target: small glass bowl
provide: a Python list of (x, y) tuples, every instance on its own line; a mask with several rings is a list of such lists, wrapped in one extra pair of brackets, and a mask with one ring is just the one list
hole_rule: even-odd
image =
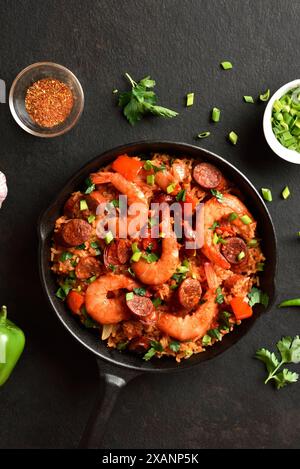
[[(78, 121), (82, 113), (84, 106), (84, 95), (82, 87), (79, 81), (73, 73), (63, 66), (55, 63), (47, 62), (40, 62), (31, 65), (22, 70), (15, 79), (11, 87), (9, 97), (9, 104), (11, 112), (15, 120), (26, 132), (39, 137), (47, 138), (59, 136), (69, 131)], [(26, 110), (25, 103), (25, 98), (27, 90), (32, 84), (38, 80), (44, 78), (54, 78), (68, 85), (73, 94), (74, 102), (73, 107), (70, 114), (65, 121), (51, 128), (44, 128), (38, 125), (31, 119)]]

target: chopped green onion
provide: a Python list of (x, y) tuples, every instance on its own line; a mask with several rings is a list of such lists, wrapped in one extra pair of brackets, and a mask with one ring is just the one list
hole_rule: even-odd
[(259, 263), (258, 262), (256, 266), (257, 270), (258, 271), (263, 271), (264, 269), (264, 263), (262, 262)]
[(170, 184), (167, 188), (167, 192), (168, 194), (172, 193), (175, 189), (176, 185), (176, 183), (174, 183)]
[(236, 212), (232, 212), (229, 216), (228, 219), (229, 221), (233, 221), (238, 218), (238, 216)]
[(96, 218), (96, 216), (94, 215), (90, 215), (88, 218), (88, 223), (92, 224)]
[(211, 345), (211, 338), (210, 336), (206, 334), (206, 335), (203, 336), (202, 341), (202, 345), (205, 347), (209, 345)]
[(214, 233), (213, 238), (213, 244), (217, 244), (219, 239), (219, 238), (217, 234), (218, 233)]
[(248, 242), (248, 247), (256, 247), (258, 245), (258, 241), (255, 239), (253, 239)]
[(95, 190), (95, 184), (93, 184), (90, 178), (87, 178), (85, 182), (86, 186), (85, 194), (89, 194)]
[(215, 339), (220, 340), (222, 339), (222, 335), (218, 329), (210, 329), (207, 333), (209, 336)]
[(132, 247), (131, 245), (132, 251), (133, 253), (138, 252), (140, 252), (140, 249), (138, 248), (138, 244), (139, 243), (136, 242), (132, 243)]
[(148, 263), (152, 263), (157, 261), (158, 260), (158, 256), (154, 253), (149, 253), (147, 254), (142, 254), (143, 260), (144, 258), (147, 262)]
[(215, 107), (212, 110), (211, 117), (212, 121), (216, 123), (219, 122), (221, 113), (220, 109), (219, 109)]
[(290, 191), (288, 186), (287, 186), (283, 189), (282, 194), (282, 196), (285, 201), (290, 195)]
[(194, 93), (188, 93), (186, 99), (186, 106), (188, 107), (193, 105), (194, 101)]
[(89, 283), (93, 283), (97, 278), (97, 276), (93, 276), (89, 278), (88, 281)]
[(131, 261), (134, 262), (138, 262), (140, 259), (142, 255), (142, 254), (141, 250), (140, 252), (135, 252), (131, 257)]
[(214, 230), (218, 227), (220, 226), (218, 222), (215, 221), (215, 223), (214, 221), (211, 227), (209, 227), (210, 230)]
[(243, 96), (244, 101), (247, 103), (254, 103), (254, 100), (252, 96)]
[(272, 201), (272, 194), (270, 189), (266, 188), (262, 188), (261, 190), (263, 198), (267, 201), (270, 202)]
[(162, 300), (158, 297), (154, 298), (151, 300), (155, 308), (156, 308), (162, 304)]
[(211, 192), (213, 196), (215, 196), (218, 201), (218, 202), (222, 203), (223, 199), (223, 194), (219, 191), (215, 189), (211, 189)]
[(134, 297), (134, 293), (132, 292), (128, 292), (130, 293), (126, 293), (126, 301), (129, 301), (133, 299)]
[(170, 342), (169, 346), (170, 350), (172, 350), (174, 352), (178, 352), (180, 349), (180, 342), (176, 341), (171, 341), (173, 342)]
[(86, 200), (80, 200), (80, 209), (81, 211), (86, 210), (88, 210), (88, 206)]
[(60, 261), (65, 261), (71, 259), (73, 256), (73, 254), (67, 251), (65, 252), (64, 252), (61, 254)]
[(251, 222), (252, 224), (252, 219), (247, 215), (242, 215), (244, 216), (240, 217), (240, 220), (246, 225), (250, 224)]
[(116, 208), (120, 207), (119, 206), (119, 201), (117, 199), (113, 199), (111, 202), (112, 205)]
[(135, 274), (131, 268), (128, 268), (127, 270), (129, 274), (133, 277), (135, 277)]
[(189, 263), (188, 259), (184, 259), (182, 263), (182, 265), (189, 268), (190, 267), (190, 263)]
[(245, 253), (246, 252), (242, 251), (237, 255), (237, 260), (240, 261), (245, 258)]
[(155, 181), (155, 177), (153, 173), (152, 175), (147, 175), (147, 184), (152, 185), (154, 185)]
[(176, 196), (176, 200), (178, 201), (182, 201), (184, 202), (186, 198), (186, 191), (187, 190), (183, 189), (181, 190), (180, 190), (178, 194)]
[(270, 89), (266, 89), (268, 90), (264, 93), (262, 94), (260, 94), (259, 99), (263, 102), (265, 102), (269, 100), (270, 96)]
[(197, 137), (197, 138), (202, 139), (209, 137), (211, 133), (209, 131), (205, 131), (203, 132), (198, 134)]
[(76, 249), (79, 250), (85, 250), (86, 248), (86, 247), (85, 243), (81, 243), (83, 244), (76, 246)]
[(220, 66), (221, 64), (221, 66), (224, 70), (228, 70), (233, 68), (232, 63), (228, 61), (225, 61), (221, 62)]
[(181, 265), (181, 266), (177, 268), (177, 272), (183, 274), (187, 273), (189, 271), (189, 267), (187, 267), (183, 265)]
[(152, 170), (153, 166), (151, 161), (150, 160), (146, 160), (143, 167), (146, 171), (148, 171)]
[(111, 243), (112, 242), (114, 238), (112, 233), (110, 230), (105, 236), (104, 240), (107, 245)]
[(236, 145), (236, 144), (238, 140), (238, 135), (233, 131), (231, 131), (228, 136), (230, 142), (234, 145)]

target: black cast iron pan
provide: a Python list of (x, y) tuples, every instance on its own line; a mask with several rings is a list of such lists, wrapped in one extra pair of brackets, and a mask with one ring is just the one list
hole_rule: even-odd
[(60, 215), (65, 202), (71, 193), (81, 187), (83, 182), (89, 174), (110, 163), (119, 155), (125, 153), (132, 155), (146, 155), (152, 152), (162, 152), (172, 155), (189, 157), (210, 162), (216, 165), (241, 191), (248, 207), (258, 222), (259, 235), (262, 239), (262, 249), (267, 258), (266, 267), (261, 276), (261, 288), (270, 296), (270, 306), (274, 299), (277, 252), (276, 247), (276, 237), (273, 224), (265, 204), (257, 191), (247, 178), (238, 170), (224, 159), (208, 151), (195, 146), (172, 142), (156, 142), (147, 141), (121, 146), (106, 152), (89, 162), (70, 179), (55, 200), (43, 214), (39, 222), (39, 264), (42, 283), (46, 294), (56, 314), (68, 331), (84, 346), (95, 354), (99, 366), (99, 370), (105, 381), (105, 390), (104, 397), (96, 402), (82, 439), (81, 446), (93, 448), (101, 446), (101, 438), (119, 391), (126, 383), (139, 374), (146, 372), (167, 372), (183, 370), (200, 364), (224, 352), (243, 337), (265, 310), (259, 305), (255, 306), (255, 313), (250, 319), (243, 321), (241, 325), (208, 350), (178, 364), (173, 358), (153, 359), (146, 363), (138, 356), (131, 354), (109, 349), (99, 340), (99, 336), (84, 328), (68, 311), (65, 306), (55, 295), (57, 288), (56, 280), (51, 272), (49, 260), (51, 239), (55, 221)]

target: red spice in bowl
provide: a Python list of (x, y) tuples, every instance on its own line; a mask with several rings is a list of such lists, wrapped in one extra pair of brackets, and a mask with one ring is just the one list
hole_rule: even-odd
[(64, 122), (70, 114), (73, 107), (74, 101), (73, 95), (71, 90), (65, 83), (53, 78), (44, 78), (33, 83), (27, 90), (25, 101), (26, 110), (33, 121), (41, 127), (51, 128)]

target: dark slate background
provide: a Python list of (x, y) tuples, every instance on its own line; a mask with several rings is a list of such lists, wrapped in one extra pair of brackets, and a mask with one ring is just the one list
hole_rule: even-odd
[[(0, 302), (8, 305), (11, 317), (24, 329), (27, 337), (26, 350), (11, 379), (0, 391), (0, 448), (73, 448), (77, 446), (97, 389), (97, 369), (94, 357), (69, 335), (57, 320), (44, 298), (38, 275), (36, 223), (40, 213), (72, 174), (87, 161), (104, 151), (119, 144), (146, 139), (164, 139), (195, 143), (194, 136), (202, 130), (211, 130), (210, 139), (198, 143), (226, 158), (244, 172), (259, 189), (263, 186), (272, 188), (274, 200), (269, 206), (276, 226), (279, 243), (278, 300), (299, 294), (299, 272), (300, 248), (295, 233), (300, 229), (299, 210), (299, 167), (277, 159), (266, 145), (262, 132), (263, 103), (251, 105), (242, 102), (243, 94), (256, 96), (270, 87), (272, 92), (284, 83), (299, 77), (299, 30), (300, 2), (288, 0), (147, 0), (33, 1), (1, 0), (0, 40), (0, 74), (9, 87), (16, 74), (28, 64), (44, 60), (58, 62), (70, 68), (83, 84), (86, 100), (84, 113), (76, 128), (66, 135), (52, 140), (38, 139), (27, 134), (14, 123), (7, 104), (0, 105), (1, 150), (0, 169), (7, 174), (10, 194), (0, 213)], [(273, 347), (282, 334), (297, 335), (300, 319), (298, 310), (279, 310), (274, 308), (255, 324), (248, 336), (222, 356), (183, 374), (138, 377), (122, 392), (106, 431), (104, 448), (225, 448), (266, 447), (297, 448), (300, 441), (299, 383), (278, 392), (263, 384), (264, 372), (262, 365), (251, 357), (260, 346)], [(122, 75), (127, 71), (138, 79), (150, 73), (157, 81), (157, 90), (162, 104), (179, 110), (180, 116), (173, 120), (147, 119), (132, 128), (121, 115), (111, 91), (115, 88), (124, 89), (126, 85)], [(209, 110), (215, 105), (222, 109), (222, 119), (218, 125), (209, 124)], [(227, 133), (233, 129), (240, 135), (238, 145), (234, 148), (226, 140)], [(184, 96), (190, 90), (196, 94), (194, 107), (187, 109), (184, 105)], [(280, 200), (280, 192), (288, 183), (293, 196), (287, 201)], [(222, 71), (218, 64), (224, 59), (233, 61), (233, 71)]]

